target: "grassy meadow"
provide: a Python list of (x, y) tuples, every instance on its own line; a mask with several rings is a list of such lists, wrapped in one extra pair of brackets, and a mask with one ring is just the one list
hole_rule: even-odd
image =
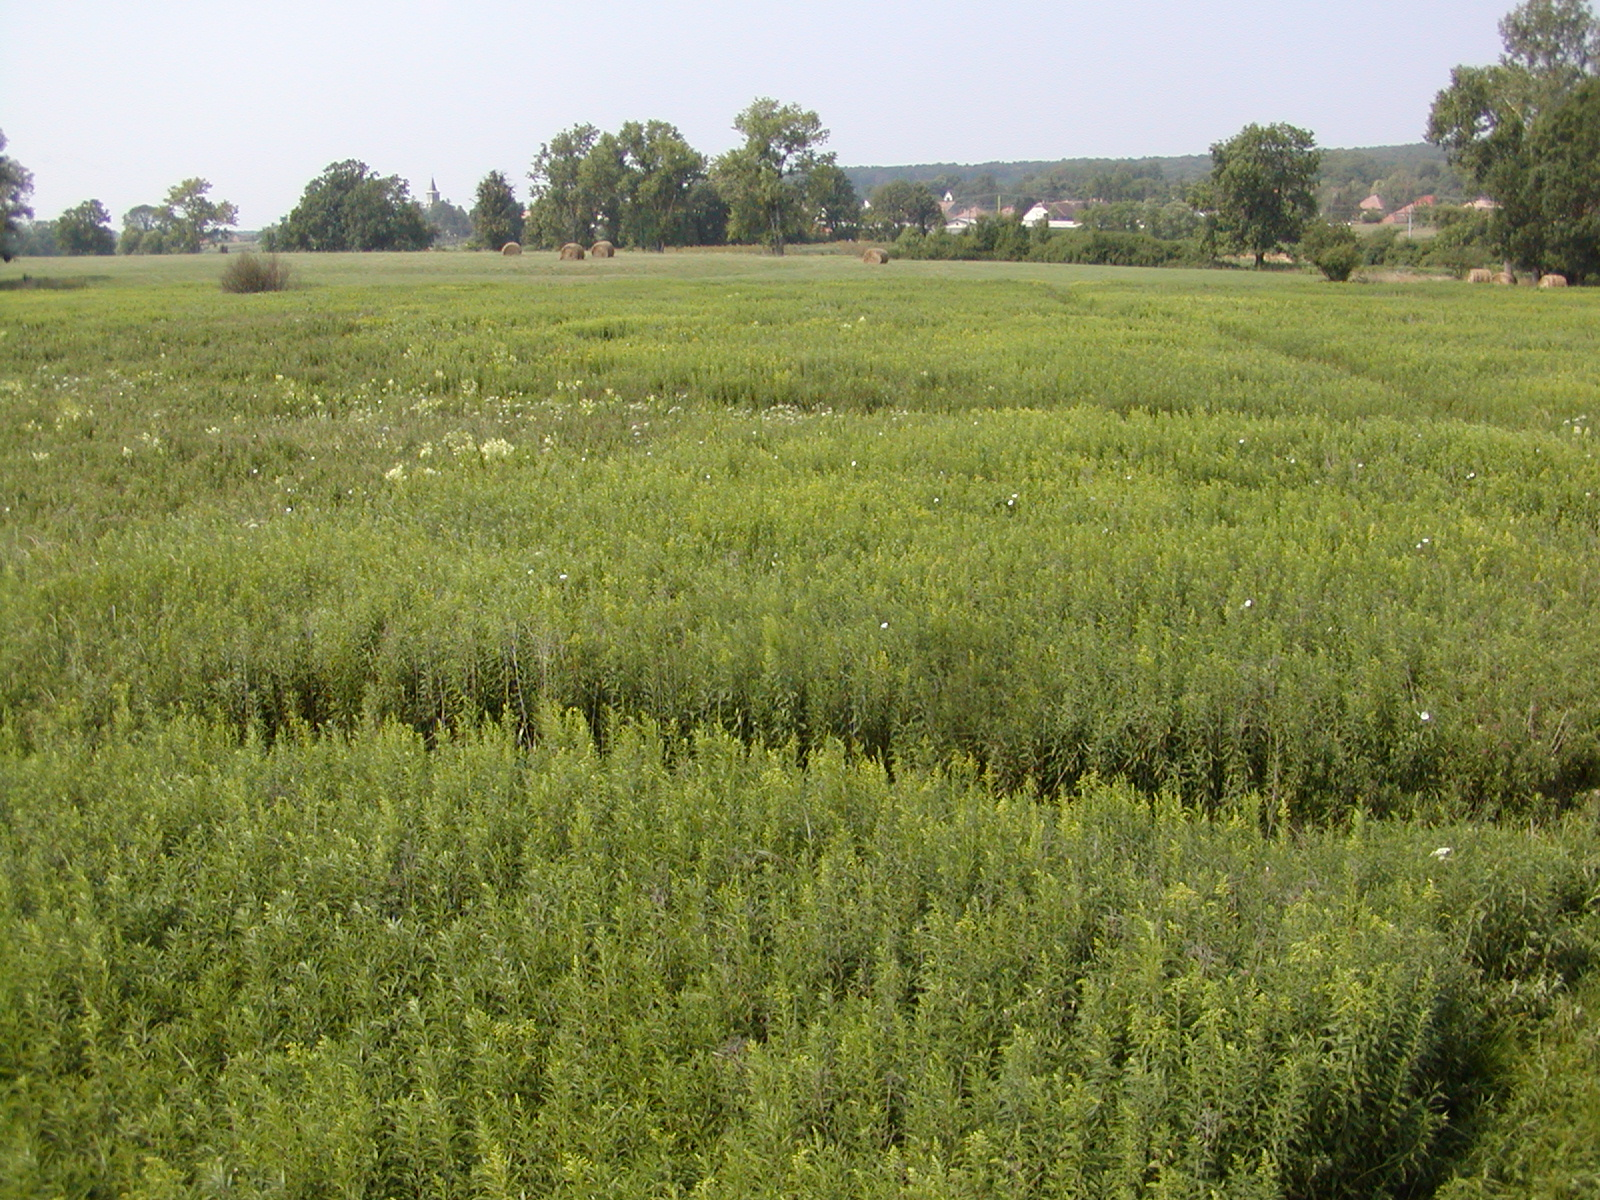
[(1600, 902), (1600, 493), (1598, 297), (1434, 282), (1333, 286), (1303, 274), (923, 262), (696, 252), (573, 263), (461, 253), (293, 256), (290, 292), (224, 295), (216, 256), (12, 263), (0, 285), (0, 1196), (1322, 1197), (1584, 1195), (1600, 1185), (1593, 1129)]

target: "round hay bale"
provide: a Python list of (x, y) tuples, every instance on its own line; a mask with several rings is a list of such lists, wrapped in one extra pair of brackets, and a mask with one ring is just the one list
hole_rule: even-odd
[(864, 263), (880, 265), (888, 263), (890, 259), (889, 254), (883, 248), (872, 247), (863, 252), (861, 259)]
[(503, 256), (510, 257), (520, 256), (523, 252), (523, 248), (519, 242), (509, 241), (502, 248), (500, 252)]
[(1539, 288), (1564, 288), (1568, 286), (1568, 281), (1565, 276), (1555, 273), (1541, 275), (1538, 284)]
[(1494, 273), (1487, 269), (1480, 268), (1471, 270), (1468, 277), (1468, 281), (1473, 284), (1490, 283), (1494, 282)]
[(1501, 271), (1494, 276), (1494, 283), (1503, 286), (1510, 286), (1516, 283), (1515, 277), (1508, 272)]
[(599, 240), (591, 247), (589, 253), (592, 258), (612, 258), (615, 254), (615, 246), (607, 240)]
[(576, 243), (568, 243), (560, 247), (559, 256), (561, 260), (582, 260), (585, 256), (585, 252), (582, 246)]

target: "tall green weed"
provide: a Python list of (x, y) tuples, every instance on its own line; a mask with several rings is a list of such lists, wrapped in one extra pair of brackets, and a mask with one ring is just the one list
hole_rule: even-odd
[(533, 749), (499, 726), (440, 739), (433, 751), (400, 726), (239, 746), (226, 728), (180, 720), (158, 733), (5, 752), (0, 1071), (8, 1178), (18, 1194), (221, 1188), (299, 1196), (380, 1191), (395, 1196), (690, 1191), (708, 1195), (1022, 1195), (1143, 1193), (1352, 1197), (1422, 1188), (1442, 1177), (1499, 1079), (1489, 1050), (1514, 1022), (1541, 1015), (1593, 955), (1597, 849), (1590, 829), (1555, 838), (1466, 826), (1429, 830), (1369, 821), (1344, 834), (1263, 835), (1251, 812), (1219, 818), (1092, 781), (1058, 806), (994, 792), (973, 776), (907, 772), (894, 784), (835, 744), (817, 747), (807, 768), (704, 730), (674, 752), (657, 729), (617, 726), (602, 756), (579, 718), (543, 713)]

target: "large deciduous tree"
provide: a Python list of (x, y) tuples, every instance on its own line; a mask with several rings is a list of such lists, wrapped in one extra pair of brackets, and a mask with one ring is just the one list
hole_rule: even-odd
[(65, 210), (53, 224), (57, 251), (64, 255), (109, 255), (116, 251), (116, 238), (110, 227), (110, 214), (99, 200), (91, 199)]
[(1504, 207), (1500, 212), (1520, 212), (1528, 217), (1517, 243), (1525, 261), (1539, 271), (1561, 271), (1577, 282), (1600, 275), (1600, 77), (1584, 80), (1564, 101), (1539, 116), (1527, 138), (1528, 169), (1517, 205)]
[(380, 176), (361, 161), (347, 160), (331, 164), (307, 186), (300, 201), (278, 226), (263, 233), (268, 249), (327, 251), (421, 250), (431, 245), (436, 237), (420, 205), (410, 197), (408, 184), (397, 176)]
[(167, 253), (194, 253), (220, 237), (224, 229), (237, 222), (237, 207), (226, 200), (212, 201), (208, 195), (212, 185), (202, 178), (194, 177), (182, 181), (170, 188), (164, 203), (164, 210), (167, 215), (166, 247)]
[(594, 235), (597, 204), (588, 189), (590, 180), (584, 176), (583, 165), (601, 134), (594, 125), (580, 124), (557, 134), (541, 147), (533, 161), (529, 176), (532, 200), (525, 235), (531, 244), (548, 247), (572, 242), (587, 243)]
[(1232, 251), (1253, 254), (1256, 266), (1261, 266), (1267, 253), (1298, 240), (1304, 225), (1316, 215), (1315, 185), (1321, 158), (1310, 132), (1283, 123), (1264, 126), (1250, 124), (1229, 140), (1212, 145), (1213, 171), (1199, 198), (1213, 213), (1218, 232)]
[[(33, 187), (31, 173), (13, 158), (0, 153), (0, 258), (9, 263), (19, 252), (19, 245), (22, 234), (22, 221), (32, 216), (33, 209), (25, 202)], [(0, 151), (4, 150), (7, 143), (4, 134), (0, 131)]]
[(695, 240), (689, 221), (691, 199), (696, 183), (704, 177), (706, 159), (691, 147), (676, 126), (657, 120), (624, 123), (617, 136), (631, 180), (623, 233), (628, 244), (661, 251), (668, 244), (681, 245)]
[(219, 240), (225, 229), (237, 221), (237, 207), (226, 200), (212, 201), (208, 195), (212, 184), (196, 176), (174, 185), (161, 205), (139, 205), (125, 214), (123, 231), (116, 247), (120, 254), (198, 253), (206, 244)]
[(164, 235), (161, 228), (164, 222), (163, 210), (153, 205), (137, 205), (124, 214), (122, 232), (117, 245), (118, 254), (143, 253), (160, 253), (164, 251)]
[(523, 206), (506, 176), (498, 170), (489, 172), (477, 185), (475, 202), (470, 214), (473, 229), (471, 244), (477, 248), (497, 249), (511, 242), (520, 242), (523, 236), (524, 222)]
[(1430, 112), (1427, 138), (1445, 149), (1453, 165), (1500, 205), (1491, 218), (1490, 236), (1509, 263), (1533, 270), (1561, 269), (1578, 276), (1595, 271), (1593, 247), (1586, 247), (1580, 232), (1593, 215), (1592, 198), (1600, 188), (1600, 160), (1583, 158), (1582, 146), (1593, 144), (1594, 98), (1587, 85), (1600, 71), (1600, 25), (1586, 0), (1528, 0), (1503, 18), (1499, 25), (1504, 51), (1498, 63), (1487, 67), (1459, 66), (1452, 71), (1450, 86), (1439, 93)]
[(578, 167), (579, 192), (587, 197), (592, 210), (595, 236), (604, 238), (614, 243), (623, 241), (622, 231), (624, 216), (629, 207), (634, 180), (627, 163), (625, 147), (617, 135), (607, 132), (598, 136)]
[(787, 243), (804, 234), (806, 211), (804, 182), (818, 165), (833, 162), (832, 154), (820, 154), (816, 148), (829, 137), (815, 112), (763, 97), (755, 100), (735, 118), (733, 127), (745, 137), (745, 143), (718, 158), (713, 175), (729, 206), (729, 234), (734, 240), (761, 243), (775, 254), (782, 254)]

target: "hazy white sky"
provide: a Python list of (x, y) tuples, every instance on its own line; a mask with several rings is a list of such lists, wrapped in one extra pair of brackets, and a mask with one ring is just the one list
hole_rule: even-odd
[(351, 157), (410, 180), (416, 195), (435, 177), (444, 196), (469, 207), (477, 180), (497, 168), (521, 185), (537, 147), (560, 129), (584, 120), (610, 130), (629, 118), (669, 120), (708, 155), (731, 146), (731, 117), (758, 94), (818, 110), (842, 165), (1202, 153), (1249, 122), (1288, 121), (1314, 131), (1321, 146), (1364, 146), (1420, 141), (1429, 105), (1455, 63), (1492, 61), (1500, 50), (1496, 23), (1515, 0), (1389, 0), (1385, 3), (1128, 0), (989, 6), (967, 0), (879, 4), (729, 0), (558, 4), (545, 0), (249, 0), (233, 5), (193, 0), (0, 0), (0, 124), (12, 154), (35, 174), (34, 208), (42, 219), (93, 196), (119, 217), (134, 204), (158, 202), (172, 183), (197, 174), (240, 207), (242, 228), (279, 219), (327, 163)]

